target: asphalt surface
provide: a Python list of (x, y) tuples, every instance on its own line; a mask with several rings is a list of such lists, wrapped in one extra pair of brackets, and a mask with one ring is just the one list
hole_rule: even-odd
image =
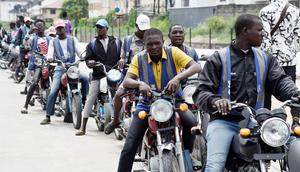
[(74, 135), (76, 131), (71, 124), (63, 123), (63, 117), (53, 117), (51, 125), (43, 126), (39, 124), (44, 117), (45, 113), (41, 109), (37, 101), (35, 107), (29, 107), (29, 114), (21, 114), (20, 112), (25, 100), (25, 96), (18, 93), (24, 88), (24, 84), (15, 84), (12, 79), (8, 79), (9, 75), (5, 70), (0, 70), (0, 133), (0, 172), (63, 172), (85, 172), (89, 171), (106, 172), (113, 172), (117, 170), (119, 155), (124, 142), (116, 140), (113, 134), (108, 136), (98, 131), (94, 119), (90, 119), (87, 128), (87, 135), (79, 137)]

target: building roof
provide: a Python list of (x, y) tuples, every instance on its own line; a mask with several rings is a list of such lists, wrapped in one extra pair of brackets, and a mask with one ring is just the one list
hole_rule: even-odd
[(42, 8), (45, 9), (45, 8), (52, 9), (58, 9), (62, 8), (63, 3), (64, 2), (60, 0), (57, 0), (53, 1), (50, 2), (48, 1), (50, 3), (46, 3), (42, 4)]

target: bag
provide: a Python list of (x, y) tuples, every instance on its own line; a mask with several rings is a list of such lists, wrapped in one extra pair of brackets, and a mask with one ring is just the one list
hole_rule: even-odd
[(273, 36), (275, 32), (279, 27), (280, 23), (283, 21), (287, 14), (288, 13), (286, 13), (288, 8), (290, 4), (288, 2), (283, 9), (283, 10), (279, 19), (277, 23), (271, 31), (271, 36)]

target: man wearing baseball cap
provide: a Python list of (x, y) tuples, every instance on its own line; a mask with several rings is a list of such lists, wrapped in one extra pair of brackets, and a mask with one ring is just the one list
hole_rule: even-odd
[[(123, 43), (121, 50), (121, 58), (119, 62), (119, 68), (123, 69), (125, 63), (126, 64), (130, 64), (132, 59), (135, 54), (144, 50), (144, 45), (143, 36), (145, 31), (149, 29), (150, 29), (150, 21), (149, 17), (143, 14), (141, 14), (137, 17), (136, 22), (136, 30), (133, 34), (128, 36), (124, 38)], [(116, 127), (118, 127), (120, 123), (119, 117), (122, 106), (122, 98), (120, 97), (123, 97), (125, 93), (125, 89), (121, 83), (114, 97), (113, 103), (114, 113), (114, 117), (112, 122), (108, 124), (105, 130), (105, 133), (108, 134), (112, 133)], [(123, 70), (124, 77), (126, 74), (127, 70)]]
[[(107, 75), (105, 75), (103, 67), (99, 66), (95, 66), (96, 62), (103, 63), (109, 69), (113, 67), (118, 62), (120, 57), (121, 41), (113, 36), (107, 36), (108, 27), (108, 23), (105, 19), (101, 19), (96, 22), (96, 26), (97, 36), (87, 45), (86, 50), (86, 58), (85, 56), (87, 66), (93, 70), (92, 76), (92, 80), (90, 86), (89, 92), (85, 106), (82, 113), (82, 118), (83, 116), (81, 127), (79, 131), (74, 135), (78, 136), (85, 135), (86, 131), (86, 127), (89, 116), (92, 112), (93, 106), (97, 98), (100, 86), (100, 80)], [(102, 130), (104, 130), (104, 124), (102, 123), (103, 119), (99, 119), (102, 125)], [(114, 95), (114, 92), (111, 93)]]
[[(69, 36), (66, 33), (65, 22), (62, 20), (58, 20), (55, 24), (55, 26), (57, 37), (51, 40), (50, 39), (47, 57), (48, 61), (53, 61), (53, 59), (59, 59), (63, 64), (70, 63), (74, 63), (76, 56), (80, 56), (82, 52), (79, 48), (79, 44), (77, 39), (75, 37)], [(54, 115), (55, 107), (55, 103), (61, 84), (61, 78), (64, 73), (64, 69), (61, 65), (55, 66), (53, 77), (53, 81), (51, 86), (51, 90), (47, 100), (46, 109), (46, 118), (39, 124), (43, 125), (50, 124), (51, 120), (50, 121), (50, 116)], [(89, 88), (88, 81), (87, 77), (80, 74), (80, 81), (82, 84), (82, 101), (84, 105), (87, 93)], [(65, 117), (64, 122), (71, 122), (71, 120), (67, 117)]]

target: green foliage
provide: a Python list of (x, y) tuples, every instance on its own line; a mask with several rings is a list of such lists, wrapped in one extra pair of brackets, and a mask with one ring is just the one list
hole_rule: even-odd
[[(86, 0), (64, 0), (63, 4), (62, 11), (66, 11), (68, 15), (68, 17), (72, 20), (75, 27), (78, 26), (79, 22), (80, 19), (83, 18), (88, 17), (88, 1)], [(61, 16), (61, 13), (60, 14)]]
[(127, 27), (131, 28), (135, 27), (136, 20), (137, 16), (138, 16), (137, 11), (136, 9), (132, 8), (129, 13), (128, 18)]
[(226, 26), (226, 23), (223, 17), (221, 16), (214, 16), (212, 17), (207, 20), (207, 24), (208, 28), (213, 30), (215, 31), (219, 31), (223, 30)]
[(170, 25), (171, 25), (169, 20), (169, 16), (167, 15), (162, 15), (157, 17), (156, 17), (152, 20), (151, 21), (151, 26), (157, 28), (161, 30), (162, 32), (167, 34), (169, 30)]
[(116, 11), (112, 10), (110, 11), (109, 11), (105, 17), (105, 18), (110, 26), (112, 26), (113, 22), (113, 15), (116, 13), (114, 12)]

